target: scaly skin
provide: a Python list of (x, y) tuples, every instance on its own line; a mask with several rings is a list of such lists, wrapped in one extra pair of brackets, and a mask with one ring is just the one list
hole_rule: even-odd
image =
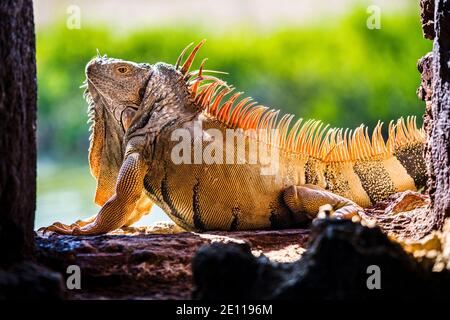
[[(363, 128), (356, 129), (352, 136), (334, 129), (322, 136), (318, 122), (308, 122), (287, 134), (290, 120), (284, 117), (276, 123), (276, 114), (256, 106), (245, 114), (244, 102), (232, 109), (233, 103), (218, 105), (221, 81), (202, 75), (203, 63), (198, 73), (187, 73), (201, 42), (193, 51), (182, 67), (159, 63), (152, 66), (103, 57), (98, 57), (89, 62), (86, 69), (87, 83), (87, 96), (91, 106), (91, 118), (94, 122), (89, 159), (92, 174), (97, 180), (96, 203), (103, 206), (97, 216), (71, 225), (56, 223), (44, 230), (63, 234), (90, 235), (105, 233), (133, 223), (149, 211), (154, 202), (161, 207), (177, 225), (187, 230), (243, 230), (293, 227), (310, 218), (314, 218), (324, 205), (331, 205), (334, 217), (350, 218), (370, 204), (384, 199), (392, 193), (409, 189), (416, 190), (424, 185), (426, 173), (422, 156), (423, 134), (410, 120), (406, 125), (402, 120), (390, 128), (390, 137), (386, 145), (382, 140), (380, 125), (375, 129), (372, 144)], [(196, 139), (200, 138), (195, 132), (194, 126), (200, 119), (203, 127), (200, 137), (209, 138), (209, 128), (226, 135), (226, 129), (238, 127), (242, 129), (277, 128), (281, 130), (281, 140), (260, 135), (258, 139), (279, 151), (279, 169), (275, 175), (261, 175), (262, 164), (209, 164), (204, 161), (197, 164), (178, 164), (173, 161), (172, 152), (179, 142), (172, 139), (173, 130), (184, 128)], [(245, 138), (245, 153), (238, 156), (248, 160), (250, 154), (249, 145), (256, 138), (240, 130), (236, 135)], [(198, 85), (207, 80), (212, 80), (211, 84), (199, 89)], [(205, 147), (210, 143), (204, 141), (201, 146)], [(236, 142), (233, 150), (238, 154)]]

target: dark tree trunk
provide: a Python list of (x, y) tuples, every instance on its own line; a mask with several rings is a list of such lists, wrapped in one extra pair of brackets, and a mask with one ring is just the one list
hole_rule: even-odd
[(428, 129), (428, 146), (426, 155), (430, 170), (429, 189), (432, 207), (432, 213), (436, 218), (436, 222), (440, 228), (443, 224), (444, 218), (450, 216), (450, 64), (450, 1), (446, 0), (435, 0), (434, 28), (435, 38), (434, 37), (432, 70), (433, 76), (432, 84), (431, 111), (429, 114), (430, 119)]
[(15, 1), (11, 0), (1, 0), (0, 5), (0, 239), (1, 265), (5, 266), (30, 256), (34, 245), (34, 225), (36, 194), (36, 122), (36, 77), (34, 24), (32, 0)]
[(421, 73), (422, 81), (417, 93), (420, 99), (426, 101), (426, 111), (424, 117), (424, 127), (428, 142), (425, 151), (425, 157), (427, 162), (429, 177), (427, 186), (431, 201), (430, 221), (435, 229), (443, 228), (445, 218), (450, 216), (450, 63), (450, 0), (420, 0), (421, 19), (424, 37), (428, 39), (434, 39), (433, 51), (419, 59), (418, 68)]

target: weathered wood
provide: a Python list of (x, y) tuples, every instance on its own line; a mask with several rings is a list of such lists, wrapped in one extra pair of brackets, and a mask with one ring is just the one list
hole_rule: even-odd
[(118, 230), (111, 234), (96, 236), (82, 236), (78, 237), (54, 235), (37, 237), (37, 261), (47, 267), (64, 274), (69, 265), (76, 264), (81, 268), (81, 290), (68, 290), (68, 298), (73, 299), (92, 299), (105, 298), (128, 299), (191, 299), (192, 281), (191, 261), (198, 249), (205, 245), (218, 242), (239, 244), (247, 247), (257, 256), (263, 254), (273, 261), (282, 262), (292, 262), (298, 260), (303, 252), (309, 237), (309, 230), (253, 231), (192, 233), (188, 232), (173, 234), (155, 234), (153, 228), (128, 228), (124, 233)]
[(429, 171), (430, 177), (428, 187), (431, 200), (431, 205), (432, 213), (435, 218), (434, 222), (437, 228), (441, 228), (444, 222), (444, 218), (450, 216), (450, 109), (450, 72), (449, 68), (450, 56), (450, 2), (445, 0), (436, 0), (435, 5), (436, 7), (434, 20), (435, 32), (435, 36), (433, 48), (433, 71), (431, 108), (429, 124), (427, 128), (428, 146), (426, 153), (426, 157), (429, 167)]
[[(393, 242), (377, 227), (371, 228), (346, 220), (324, 219), (314, 221), (311, 231), (309, 246), (302, 258), (292, 264), (273, 264), (265, 259), (256, 259), (248, 249), (233, 245), (214, 244), (200, 249), (192, 262), (195, 285), (194, 298), (208, 300), (263, 300), (267, 299), (298, 300), (360, 300), (373, 302), (382, 299), (383, 301), (406, 300), (442, 299), (444, 301), (449, 299), (450, 273), (446, 271), (439, 273), (433, 272), (424, 265), (419, 263), (411, 256), (406, 253), (398, 243)], [(379, 286), (374, 286), (373, 276), (379, 272)]]
[(30, 255), (34, 244), (34, 236), (33, 231), (34, 225), (36, 198), (36, 76), (35, 51), (35, 39), (32, 0), (26, 0), (18, 1), (9, 0), (0, 2), (0, 128), (0, 240), (1, 264), (8, 264), (19, 260)]
[(435, 0), (420, 0), (420, 12), (422, 28), (423, 32), (423, 36), (427, 39), (433, 40), (435, 36), (434, 27), (434, 20)]

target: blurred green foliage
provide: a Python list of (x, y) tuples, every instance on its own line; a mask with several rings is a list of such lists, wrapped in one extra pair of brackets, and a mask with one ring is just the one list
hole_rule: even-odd
[(219, 33), (193, 26), (141, 30), (118, 34), (108, 28), (83, 26), (81, 30), (68, 30), (63, 23), (37, 30), (38, 93), (38, 141), (40, 158), (85, 160), (88, 144), (87, 105), (82, 96), (82, 91), (79, 87), (84, 79), (84, 66), (95, 54), (97, 48), (108, 56), (141, 62), (153, 63), (159, 61), (174, 63), (179, 53), (189, 43), (207, 37), (208, 41), (197, 57), (197, 66), (204, 57), (208, 57), (207, 68), (230, 72), (223, 77), (240, 91), (244, 91), (261, 103), (306, 118), (320, 119), (334, 126), (355, 127), (362, 123), (372, 126), (380, 119), (385, 122), (403, 115), (422, 115), (424, 107), (415, 94), (420, 78), (416, 65), (417, 59), (430, 50), (431, 42), (422, 39), (418, 14), (414, 11), (382, 17), (382, 29), (370, 31), (366, 26), (367, 15), (364, 9), (357, 9), (343, 19), (302, 28), (285, 28), (273, 31), (260, 31), (244, 25)]

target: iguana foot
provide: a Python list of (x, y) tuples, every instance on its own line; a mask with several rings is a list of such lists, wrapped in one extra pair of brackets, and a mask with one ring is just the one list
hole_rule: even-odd
[(38, 231), (43, 233), (44, 234), (48, 232), (54, 232), (59, 234), (68, 235), (73, 235), (77, 234), (77, 230), (79, 230), (80, 226), (76, 223), (70, 224), (72, 225), (68, 225), (58, 222), (56, 222), (51, 225), (47, 227), (42, 227), (38, 229)]
[(83, 226), (78, 224), (79, 222), (74, 223), (70, 225), (63, 224), (59, 222), (56, 222), (51, 225), (52, 226), (40, 228), (41, 229), (37, 230), (43, 233), (52, 232), (57, 233), (63, 235), (95, 235), (107, 233), (114, 230), (118, 229), (120, 227), (113, 227), (107, 229), (97, 222), (96, 218), (95, 220), (87, 224), (86, 225), (86, 221), (82, 221), (81, 224), (85, 224)]
[(311, 218), (315, 218), (321, 210), (322, 206), (328, 205), (331, 207), (329, 211), (331, 217), (349, 219), (363, 211), (362, 208), (352, 201), (343, 197), (315, 186), (304, 185), (306, 186), (291, 186), (285, 189), (283, 193), (283, 199), (292, 212), (296, 213), (301, 212), (307, 213)]
[(56, 222), (51, 225), (52, 226), (39, 228), (38, 231), (42, 232), (45, 234), (47, 232), (54, 232), (62, 234), (74, 234), (74, 230), (81, 228), (95, 221), (97, 215), (94, 215), (84, 220), (78, 220), (75, 222), (69, 225), (64, 224), (60, 222)]

